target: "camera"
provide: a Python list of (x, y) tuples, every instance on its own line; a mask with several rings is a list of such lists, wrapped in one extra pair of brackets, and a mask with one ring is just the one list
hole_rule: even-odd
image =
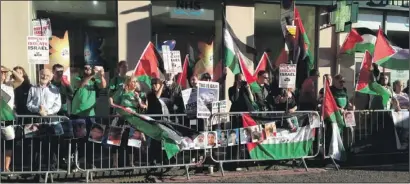
[(247, 87), (248, 83), (247, 82), (242, 80), (240, 83), (241, 87)]

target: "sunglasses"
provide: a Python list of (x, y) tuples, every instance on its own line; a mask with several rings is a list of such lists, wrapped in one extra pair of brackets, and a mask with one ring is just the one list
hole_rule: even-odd
[(91, 70), (91, 67), (85, 67), (84, 70)]

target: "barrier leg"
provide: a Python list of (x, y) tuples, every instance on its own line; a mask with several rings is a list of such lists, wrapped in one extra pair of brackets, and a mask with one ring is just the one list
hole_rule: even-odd
[(190, 180), (189, 170), (189, 166), (187, 165), (186, 164), (185, 168), (187, 179), (188, 180)]
[(70, 175), (71, 173), (71, 158), (72, 160), (71, 155), (71, 140), (67, 140), (69, 141), (68, 143), (68, 147), (67, 162), (67, 175)]
[(222, 176), (224, 176), (223, 162), (220, 162), (219, 164)]
[(301, 158), (301, 160), (306, 171), (307, 172), (308, 172), (308, 168), (304, 158)]
[(338, 165), (332, 157), (330, 157), (331, 160), (337, 171), (339, 171), (340, 170)]
[(49, 174), (49, 172), (46, 172), (45, 174), (44, 183), (47, 183)]
[(89, 183), (89, 175), (90, 173), (87, 169), (86, 174), (86, 183)]

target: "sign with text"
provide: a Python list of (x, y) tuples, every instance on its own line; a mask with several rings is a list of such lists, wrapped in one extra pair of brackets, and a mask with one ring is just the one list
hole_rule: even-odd
[[(227, 104), (227, 100), (222, 100), (220, 101), (212, 102), (212, 114), (219, 113), (224, 113), (228, 112), (226, 104)], [(229, 119), (229, 115), (219, 115), (217, 121), (213, 122), (213, 124), (216, 123), (214, 124), (220, 123), (224, 123), (228, 122)]]
[(296, 84), (296, 64), (280, 64), (279, 71), (279, 88), (295, 88)]
[(219, 83), (215, 82), (213, 82), (199, 81), (198, 85), (197, 98), (197, 118), (209, 118), (211, 114), (212, 106), (212, 102), (219, 101)]
[(49, 37), (47, 36), (28, 36), (27, 39), (27, 46), (28, 62), (31, 64), (49, 64)]
[(35, 36), (43, 36), (52, 37), (51, 24), (50, 19), (34, 19), (36, 20), (32, 20), (33, 34)]

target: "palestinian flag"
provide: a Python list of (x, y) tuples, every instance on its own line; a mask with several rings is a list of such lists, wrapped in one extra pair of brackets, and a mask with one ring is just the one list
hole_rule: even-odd
[(279, 68), (280, 64), (286, 64), (288, 61), (288, 54), (284, 46), (281, 50), (280, 54), (279, 55), (276, 59), (274, 64), (275, 68)]
[(134, 128), (140, 131), (146, 135), (158, 141), (162, 141), (164, 149), (166, 153), (168, 160), (174, 156), (181, 150), (188, 146), (185, 141), (183, 137), (188, 137), (193, 140), (199, 133), (196, 131), (187, 127), (172, 122), (160, 120), (155, 120), (147, 116), (139, 114), (130, 114), (129, 110), (123, 107), (119, 107), (119, 114)]
[(189, 59), (187, 54), (184, 60), (182, 71), (182, 73), (180, 73), (177, 79), (177, 84), (182, 88), (180, 89), (184, 89), (188, 88), (187, 82), (188, 78), (188, 74), (189, 60)]
[[(273, 160), (286, 159), (299, 158), (305, 156), (309, 154), (312, 148), (312, 144), (314, 139), (314, 129), (312, 129), (308, 126), (300, 127), (297, 132), (289, 133), (288, 130), (277, 128), (276, 129), (277, 132), (288, 132), (287, 134), (283, 133), (284, 137), (277, 137), (273, 139), (265, 139), (266, 134), (262, 134), (261, 141), (254, 143), (247, 143), (247, 146), (251, 159), (266, 160)], [(244, 114), (242, 117), (243, 126), (244, 128), (259, 125), (249, 114)], [(286, 143), (281, 142), (287, 139)], [(278, 135), (278, 133), (275, 134)]]
[(252, 59), (247, 58), (247, 57), (243, 54), (248, 52), (254, 54), (252, 55), (256, 55), (256, 51), (255, 49), (244, 44), (235, 36), (232, 30), (226, 21), (225, 22), (224, 35), (225, 55), (225, 59), (224, 66), (228, 67), (234, 75), (239, 73), (241, 72), (238, 58), (238, 54), (243, 56), (243, 60), (246, 67), (253, 69), (253, 64)]
[(332, 136), (330, 142), (329, 152), (329, 156), (337, 160), (345, 160), (346, 156), (345, 150), (343, 144), (341, 137), (341, 132), (342, 132), (345, 125), (342, 114), (339, 110), (339, 109), (331, 92), (330, 89), (328, 80), (326, 80), (324, 86), (324, 97), (322, 107), (322, 118), (323, 116), (325, 123), (326, 121), (326, 126), (330, 125), (331, 126), (326, 128), (332, 128)]
[(382, 96), (383, 100), (383, 105), (386, 107), (391, 95), (390, 94), (388, 90), (376, 82), (375, 77), (373, 71), (372, 62), (372, 58), (369, 51), (366, 51), (363, 58), (359, 75), (359, 79), (356, 85), (355, 91), (366, 94), (374, 95), (378, 95)]
[(340, 54), (353, 54), (356, 52), (363, 53), (367, 50), (371, 53), (373, 53), (376, 40), (377, 36), (375, 32), (368, 28), (360, 27), (358, 28), (354, 28), (350, 31), (340, 49)]
[(1, 88), (1, 93), (0, 106), (1, 104), (0, 111), (0, 120), (3, 121), (10, 121), (14, 120), (14, 113), (12, 107), (13, 104), (10, 104), (11, 97), (2, 89)]
[(310, 44), (309, 40), (306, 33), (299, 13), (297, 9), (295, 7), (295, 24), (297, 28), (296, 31), (296, 38), (297, 44), (294, 48), (294, 64), (297, 64), (296, 89), (300, 89), (305, 79), (308, 78), (310, 70), (314, 69), (314, 63), (313, 59), (309, 50)]
[(146, 91), (151, 89), (151, 79), (154, 78), (164, 78), (162, 73), (165, 73), (164, 64), (162, 58), (157, 51), (153, 43), (151, 42), (150, 41), (144, 50), (138, 62), (134, 71), (134, 76), (136, 76), (141, 83), (141, 87), (143, 91)]
[(405, 70), (409, 69), (409, 49), (404, 49), (392, 46), (389, 42), (387, 38), (381, 29), (380, 28), (377, 35), (377, 39), (374, 47), (373, 62), (377, 63), (378, 65), (383, 67), (386, 68), (396, 70)]
[(253, 74), (249, 71), (244, 62), (242, 58), (244, 57), (240, 55), (238, 56), (241, 69), (242, 73), (244, 76), (248, 84), (250, 85), (252, 92), (256, 93), (261, 91), (260, 87), (257, 83), (257, 73), (260, 71), (266, 71), (268, 64), (268, 57), (267, 53), (264, 53), (262, 56), (261, 60), (260, 60), (258, 65)]

